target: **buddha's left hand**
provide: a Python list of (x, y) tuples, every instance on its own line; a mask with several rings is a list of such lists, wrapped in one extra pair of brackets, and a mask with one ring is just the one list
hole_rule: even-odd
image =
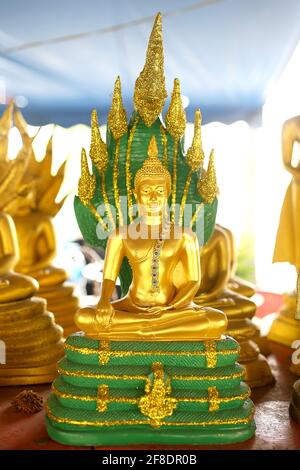
[(154, 315), (158, 315), (164, 312), (165, 311), (169, 310), (173, 307), (171, 306), (152, 306), (147, 308), (147, 313)]

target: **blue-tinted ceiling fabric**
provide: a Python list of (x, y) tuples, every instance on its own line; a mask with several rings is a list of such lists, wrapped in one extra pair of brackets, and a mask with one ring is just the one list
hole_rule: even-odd
[[(47, 1), (29, 0), (25, 2), (11, 0), (1, 5), (0, 24), (0, 82), (8, 97), (23, 95), (29, 101), (23, 113), (30, 123), (38, 125), (53, 122), (67, 126), (80, 122), (88, 123), (91, 109), (96, 106), (103, 123), (110, 105), (114, 81), (117, 75), (121, 76), (124, 103), (129, 113), (132, 109), (132, 99), (135, 80), (143, 66), (147, 42), (151, 29), (151, 22), (146, 22), (114, 32), (14, 51), (9, 49), (23, 44), (100, 29), (155, 15), (158, 11), (167, 12), (201, 3), (194, 0), (107, 0), (55, 0)], [(174, 77), (180, 78), (182, 93), (189, 98), (190, 103), (187, 109), (188, 118), (192, 119), (196, 107), (200, 106), (204, 122), (216, 120), (227, 122), (244, 119), (250, 122), (259, 116), (269, 84), (278, 78), (300, 39), (300, 0), (219, 0), (200, 8), (196, 8), (163, 18), (165, 57), (165, 69), (168, 91), (170, 96)]]

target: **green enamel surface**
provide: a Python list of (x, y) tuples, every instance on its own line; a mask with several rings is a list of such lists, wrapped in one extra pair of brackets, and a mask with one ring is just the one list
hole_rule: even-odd
[(251, 438), (255, 432), (255, 424), (253, 420), (247, 425), (239, 425), (223, 427), (219, 425), (218, 429), (209, 427), (203, 428), (185, 428), (161, 429), (157, 430), (152, 428), (127, 429), (105, 428), (102, 432), (89, 430), (86, 432), (76, 431), (65, 431), (59, 428), (46, 417), (46, 426), (49, 436), (54, 440), (62, 444), (68, 445), (89, 446), (110, 446), (147, 444), (170, 445), (203, 445), (216, 444), (216, 445), (242, 442)]
[[(192, 367), (207, 368), (207, 359), (205, 355), (206, 348), (204, 342), (160, 342), (156, 343), (150, 342), (116, 342), (114, 341), (109, 343), (109, 350), (110, 354), (109, 361), (110, 366), (122, 365), (126, 366), (128, 363), (130, 366), (141, 365), (146, 365), (150, 367), (155, 362), (163, 362), (165, 366)], [(74, 335), (68, 338), (65, 350), (67, 359), (73, 362), (83, 364), (99, 365), (99, 349), (101, 349), (101, 341), (93, 340), (88, 344), (84, 337), (79, 335)], [(226, 365), (234, 364), (238, 357), (239, 352), (239, 348), (238, 344), (235, 340), (227, 338), (228, 339), (216, 342), (217, 358), (217, 367), (228, 366)], [(68, 345), (76, 348), (76, 351), (68, 349)], [(227, 354), (222, 354), (225, 349)], [(142, 353), (152, 353), (148, 355)], [(181, 353), (176, 356), (176, 352)], [(131, 355), (127, 355), (128, 351)], [(204, 353), (199, 355), (196, 353)]]
[[(47, 418), (47, 429), (52, 438), (62, 443), (76, 445), (115, 445), (135, 443), (147, 443), (194, 444), (236, 442), (250, 438), (254, 434), (253, 411), (253, 404), (249, 398), (249, 387), (242, 382), (243, 368), (234, 361), (234, 353), (238, 344), (232, 338), (227, 337), (214, 343), (222, 364), (226, 356), (231, 358), (231, 364), (221, 366), (217, 363), (215, 367), (199, 366), (196, 357), (188, 353), (205, 350), (205, 342), (110, 342), (109, 351), (152, 351), (158, 347), (164, 353), (159, 359), (164, 368), (165, 376), (170, 378), (171, 396), (177, 400), (177, 405), (171, 416), (164, 418), (160, 428), (153, 428), (149, 419), (140, 412), (138, 405), (138, 399), (145, 395), (146, 377), (153, 378), (152, 365), (157, 356), (137, 356), (141, 363), (135, 364), (132, 356), (126, 356), (126, 364), (122, 362), (124, 358), (115, 358), (116, 363), (99, 364), (85, 362), (86, 357), (93, 358), (95, 354), (76, 354), (76, 363), (69, 355), (59, 362), (60, 376), (53, 382), (53, 392), (48, 399), (48, 407), (50, 414), (54, 419)], [(102, 346), (100, 342), (76, 333), (67, 339), (67, 344), (96, 351)], [(106, 410), (101, 412), (97, 410), (98, 385), (108, 385), (108, 398)], [(219, 408), (210, 412), (211, 401), (209, 386), (217, 389)], [(179, 362), (167, 365), (165, 361), (169, 358), (172, 351)], [(73, 423), (57, 422), (55, 417), (61, 420), (71, 420)], [(187, 353), (182, 356), (176, 355), (176, 351)], [(187, 362), (180, 362), (183, 356)], [(131, 423), (137, 420), (143, 423)]]
[[(126, 173), (125, 169), (127, 145), (130, 130), (136, 116), (138, 117), (138, 121), (132, 142), (130, 163), (132, 179), (131, 184), (133, 188), (135, 173), (142, 165), (147, 155), (148, 146), (152, 135), (155, 135), (161, 160), (163, 159), (163, 146), (161, 132), (162, 121), (158, 118), (149, 129), (135, 112), (131, 119), (127, 133), (121, 138), (118, 167), (118, 184), (120, 196), (127, 196), (126, 181)], [(77, 196), (75, 197), (74, 204), (75, 212), (79, 227), (84, 238), (87, 242), (93, 246), (100, 246), (105, 249), (106, 245), (106, 239), (102, 240), (97, 236), (97, 227), (98, 223), (88, 207), (83, 205)], [(106, 188), (108, 199), (111, 205), (115, 207), (115, 203), (113, 191), (113, 166), (116, 143), (108, 127), (107, 134), (107, 142), (109, 161), (105, 174)], [(217, 197), (212, 204), (205, 204), (204, 209), (199, 215), (203, 223), (204, 230), (203, 235), (199, 235), (199, 241), (201, 245), (207, 242), (213, 233), (217, 209)], [(190, 169), (185, 160), (185, 157), (182, 150), (183, 146), (182, 142), (178, 145), (177, 166), (177, 177), (176, 202), (180, 204), (182, 197), (185, 185)], [(193, 173), (186, 203), (192, 204), (193, 212), (196, 210), (196, 205), (201, 203), (202, 199), (197, 190), (197, 183), (199, 174)], [(123, 294), (127, 293), (131, 280), (131, 271), (127, 260), (124, 260), (120, 273), (120, 278)], [(101, 179), (96, 169), (94, 167), (92, 172), (96, 175), (97, 185), (94, 197), (91, 202), (96, 207), (103, 203), (101, 192)], [(174, 141), (166, 130), (168, 146), (168, 169), (172, 175), (173, 169)], [(125, 213), (124, 214), (124, 220), (126, 220)]]

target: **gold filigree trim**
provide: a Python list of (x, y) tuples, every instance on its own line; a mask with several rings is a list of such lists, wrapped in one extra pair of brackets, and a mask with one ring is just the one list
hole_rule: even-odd
[[(125, 351), (109, 350), (110, 357), (118, 357), (141, 356), (194, 356), (206, 356), (208, 352), (204, 351), (162, 351), (158, 350), (144, 351)], [(97, 354), (98, 351), (96, 349), (86, 348), (82, 348), (71, 345), (65, 343), (64, 348), (71, 351), (80, 353), (84, 355), (88, 355)], [(234, 355), (239, 354), (240, 348), (222, 351), (217, 351), (218, 354), (225, 355)]]
[(200, 109), (197, 109), (195, 113), (194, 128), (194, 134), (192, 143), (191, 147), (187, 150), (186, 160), (192, 171), (195, 172), (199, 170), (203, 166), (204, 158), (204, 154), (202, 146), (201, 131), (201, 121), (202, 119)]
[(219, 410), (220, 406), (220, 400), (218, 391), (216, 387), (210, 387), (208, 388), (209, 406), (209, 411), (212, 412)]
[(103, 412), (107, 410), (108, 403), (109, 399), (109, 389), (108, 385), (104, 384), (105, 385), (100, 385), (98, 388), (97, 397), (97, 401), (96, 408), (98, 412)]
[(204, 343), (205, 347), (207, 363), (207, 367), (209, 368), (213, 368), (216, 366), (217, 362), (217, 354), (216, 345), (215, 341), (205, 341)]
[(212, 150), (210, 156), (207, 171), (202, 170), (202, 174), (197, 186), (199, 193), (206, 203), (211, 204), (214, 200), (218, 194), (218, 189), (216, 175), (214, 160), (214, 150)]
[(94, 196), (96, 185), (96, 179), (95, 175), (91, 174), (90, 173), (88, 165), (87, 156), (84, 148), (82, 148), (81, 155), (81, 175), (79, 179), (78, 186), (78, 196), (83, 205), (88, 205)]
[(98, 354), (99, 361), (99, 365), (104, 365), (108, 363), (110, 359), (110, 352), (109, 348), (110, 344), (109, 340), (101, 340), (103, 341), (99, 341), (99, 356)]
[(150, 423), (152, 427), (157, 428), (161, 427), (164, 418), (172, 415), (177, 405), (177, 400), (171, 396), (171, 392), (170, 377), (165, 376), (163, 365), (157, 362), (152, 365), (153, 375), (152, 383), (148, 379), (145, 388), (145, 395), (138, 400), (138, 406), (142, 414), (150, 418)]
[(119, 226), (123, 226), (124, 222), (123, 221), (123, 217), (122, 210), (120, 204), (120, 199), (118, 183), (119, 170), (118, 166), (119, 162), (120, 144), (120, 140), (119, 138), (116, 142), (116, 146), (114, 158), (113, 171), (113, 184), (114, 194), (115, 204), (119, 221)]
[(131, 151), (132, 143), (138, 122), (139, 122), (139, 116), (137, 115), (134, 120), (132, 128), (130, 130), (127, 147), (126, 156), (125, 171), (126, 169), (126, 185), (128, 204), (128, 213), (130, 222), (134, 221), (133, 220), (133, 213), (132, 209), (133, 205), (132, 196), (133, 188), (132, 190), (132, 185), (131, 162)]
[(190, 170), (190, 171), (187, 178), (183, 193), (180, 209), (179, 225), (182, 225), (182, 222), (184, 210), (188, 194), (190, 186), (192, 175), (192, 170)]
[(175, 220), (175, 211), (176, 197), (177, 177), (177, 163), (178, 145), (178, 141), (176, 138), (174, 141), (173, 167), (172, 184), (172, 195), (171, 214), (171, 221), (174, 222)]
[(204, 203), (200, 203), (202, 204), (199, 204), (192, 218), (190, 223), (190, 227), (194, 227), (193, 226), (195, 223), (201, 210), (204, 208)]
[[(103, 374), (93, 373), (85, 371), (79, 370), (75, 372), (66, 370), (62, 367), (58, 367), (58, 373), (61, 375), (77, 377), (82, 377), (99, 379), (116, 380), (145, 380), (146, 382), (148, 376), (144, 375), (134, 375), (124, 374), (120, 375), (108, 374)], [(208, 380), (206, 381), (228, 380), (238, 378), (242, 378), (244, 374), (244, 370), (243, 372), (228, 375), (220, 376), (190, 376), (176, 375), (172, 376), (172, 380), (193, 381), (201, 381)]]
[[(97, 396), (85, 395), (78, 395), (59, 391), (53, 384), (52, 386), (52, 392), (57, 396), (64, 399), (71, 399), (80, 401), (93, 402), (97, 400)], [(107, 403), (120, 403), (137, 404), (139, 398), (117, 397), (112, 397), (110, 396), (107, 401)], [(247, 400), (250, 396), (250, 390), (244, 394), (236, 395), (237, 396), (219, 398), (220, 403), (228, 403), (234, 401), (240, 400), (242, 401)], [(209, 398), (194, 398), (178, 397), (177, 395), (176, 399), (178, 403), (209, 403)]]
[(126, 111), (123, 105), (122, 98), (120, 77), (118, 76), (115, 82), (113, 95), (111, 108), (108, 117), (108, 126), (112, 133), (115, 140), (119, 140), (127, 131), (127, 120)]
[(95, 207), (90, 203), (87, 206), (93, 214), (96, 219), (100, 224), (104, 231), (108, 231), (109, 230), (103, 219), (100, 215)]
[(134, 104), (135, 108), (139, 113), (148, 128), (151, 126), (162, 111), (167, 95), (165, 86), (164, 65), (163, 45), (162, 36), (162, 20), (161, 15), (159, 12), (156, 17), (150, 37), (146, 54), (146, 61), (143, 69), (136, 81), (134, 92)]
[[(74, 425), (83, 426), (101, 426), (105, 427), (139, 425), (149, 425), (149, 420), (124, 420), (102, 421), (91, 421), (83, 420), (81, 421), (68, 418), (64, 418), (54, 415), (51, 411), (48, 404), (46, 404), (46, 413), (48, 417), (54, 422)], [(242, 418), (222, 420), (219, 419), (208, 422), (206, 421), (166, 422), (163, 423), (163, 426), (174, 426), (178, 427), (183, 426), (202, 426), (204, 427), (214, 425), (226, 425), (249, 424), (253, 420), (254, 412), (247, 418)]]
[(105, 173), (103, 172), (101, 175), (101, 180), (102, 194), (105, 207), (109, 220), (110, 221), (112, 230), (115, 228), (115, 222), (112, 214), (110, 205), (106, 189), (105, 177)]
[(163, 125), (160, 125), (160, 130), (162, 143), (163, 149), (163, 165), (164, 165), (167, 170), (168, 168), (168, 144), (167, 137), (165, 129)]

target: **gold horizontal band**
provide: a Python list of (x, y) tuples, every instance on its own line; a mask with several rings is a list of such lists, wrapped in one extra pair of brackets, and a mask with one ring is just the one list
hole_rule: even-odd
[[(83, 371), (77, 371), (75, 372), (66, 370), (61, 367), (59, 367), (57, 372), (61, 375), (77, 377), (76, 376), (82, 377), (99, 379), (116, 380), (147, 380), (148, 375), (126, 375), (102, 374), (94, 373)], [(213, 380), (225, 380), (237, 378), (242, 378), (244, 374), (244, 371), (237, 373), (228, 375), (220, 376), (188, 376), (176, 375), (172, 376), (172, 380), (194, 381)]]
[[(83, 426), (105, 426), (103, 427), (115, 426), (145, 425), (150, 425), (150, 420), (124, 420), (102, 421), (86, 421), (88, 420), (81, 421), (75, 420), (68, 418), (64, 418), (56, 416), (50, 411), (48, 403), (46, 406), (46, 413), (48, 417), (54, 422), (74, 425)], [(162, 426), (204, 426), (202, 427), (213, 425), (226, 425), (247, 424), (251, 422), (253, 418), (254, 413), (250, 413), (252, 414), (247, 418), (242, 418), (223, 420), (206, 421), (192, 422), (161, 422)]]
[[(161, 356), (159, 355), (174, 356), (207, 356), (207, 351), (155, 351), (156, 350), (148, 351), (118, 351), (110, 350), (109, 353), (110, 356), (118, 357), (137, 356)], [(65, 344), (65, 349), (70, 351), (82, 353), (80, 354), (85, 355), (91, 355), (93, 354), (98, 355), (100, 350), (89, 348), (80, 348), (69, 344)], [(223, 351), (216, 351), (217, 354), (228, 355), (235, 354), (239, 354), (239, 348)]]
[[(57, 396), (61, 398), (78, 400), (81, 401), (92, 401), (97, 402), (97, 396), (81, 395), (77, 395), (69, 393), (62, 392), (52, 385), (52, 392)], [(250, 395), (250, 391), (243, 394), (230, 397), (220, 397), (219, 400), (220, 403), (226, 403), (231, 402), (237, 400), (244, 400), (248, 399)], [(116, 397), (112, 398), (112, 397), (107, 400), (108, 403), (124, 403), (137, 404), (139, 398)], [(208, 403), (210, 399), (206, 398), (194, 398), (176, 397), (177, 402), (202, 403)]]

